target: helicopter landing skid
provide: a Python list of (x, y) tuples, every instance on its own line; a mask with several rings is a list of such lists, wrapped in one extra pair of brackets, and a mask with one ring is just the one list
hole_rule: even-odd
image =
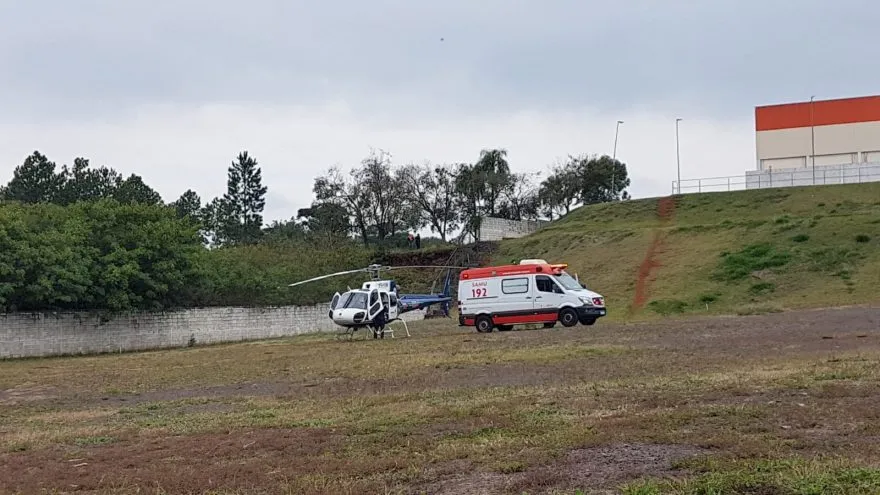
[(369, 327), (374, 339), (375, 338), (384, 338), (384, 334), (390, 334), (391, 338), (395, 338), (394, 333), (394, 328), (390, 325), (395, 322), (400, 322), (403, 324), (407, 337), (411, 337), (406, 321), (401, 319), (396, 319), (387, 323), (384, 329), (379, 330)]
[(372, 327), (345, 327), (339, 330), (336, 334), (336, 340), (353, 340), (356, 332), (362, 329), (369, 329), (369, 332), (364, 332), (364, 336), (363, 339), (367, 339), (371, 336), (374, 338), (384, 338), (384, 334), (390, 334), (391, 338), (395, 338), (393, 326), (392, 328), (390, 323), (398, 322), (402, 323), (407, 337), (411, 337), (406, 321), (402, 319), (397, 319), (387, 323), (385, 328), (383, 330), (379, 330)]

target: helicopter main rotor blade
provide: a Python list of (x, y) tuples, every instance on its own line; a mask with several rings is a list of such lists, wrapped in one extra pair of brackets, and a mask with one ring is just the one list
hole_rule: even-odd
[(367, 271), (366, 269), (355, 269), (357, 270), (352, 270), (340, 272), (324, 275), (301, 281), (290, 284), (287, 286), (290, 287), (295, 286), (319, 280), (326, 279), (332, 277), (344, 275), (357, 273), (361, 273)]
[(406, 266), (396, 266), (386, 267), (390, 270), (398, 269), (421, 268), (449, 269), (469, 269), (474, 267), (455, 266), (443, 265), (410, 265)]
[(359, 273), (365, 273), (376, 272), (384, 270), (406, 269), (419, 268), (448, 269), (466, 269), (474, 267), (454, 266), (432, 265), (418, 265), (396, 266), (371, 265), (370, 267), (339, 272), (320, 276), (297, 282), (287, 285), (290, 287), (338, 276)]

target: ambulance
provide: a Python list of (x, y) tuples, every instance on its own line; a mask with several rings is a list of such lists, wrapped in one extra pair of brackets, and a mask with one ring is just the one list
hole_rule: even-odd
[(553, 327), (558, 321), (567, 328), (578, 324), (593, 325), (597, 319), (606, 315), (604, 296), (589, 290), (565, 271), (567, 264), (551, 264), (541, 259), (527, 259), (511, 265), (475, 268), (462, 271), (459, 278), (458, 295), (459, 326), (474, 326), (478, 332), (488, 333), (496, 329), (503, 331), (511, 330), (514, 325), (533, 324), (543, 324), (545, 328)]

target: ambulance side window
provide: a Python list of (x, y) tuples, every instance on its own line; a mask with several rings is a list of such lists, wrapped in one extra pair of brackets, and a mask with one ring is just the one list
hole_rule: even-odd
[(529, 282), (528, 278), (514, 278), (512, 279), (504, 279), (501, 283), (502, 292), (505, 294), (521, 294), (529, 292)]
[(541, 292), (554, 293), (559, 293), (561, 292), (553, 281), (547, 276), (541, 275), (536, 276), (536, 285), (537, 289)]

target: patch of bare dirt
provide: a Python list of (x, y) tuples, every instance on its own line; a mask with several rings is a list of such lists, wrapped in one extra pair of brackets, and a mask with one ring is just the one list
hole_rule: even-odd
[(35, 402), (45, 400), (53, 397), (55, 392), (52, 387), (31, 385), (20, 385), (10, 389), (0, 390), (0, 405), (16, 405), (31, 402)]
[(617, 485), (643, 477), (662, 477), (682, 475), (683, 471), (674, 468), (673, 463), (708, 452), (695, 446), (683, 445), (644, 444), (615, 444), (615, 445), (591, 447), (572, 451), (560, 462), (525, 473), (523, 479), (513, 485), (517, 492), (539, 493), (551, 489), (591, 489), (612, 488)]
[(219, 488), (277, 490), (279, 484), (297, 475), (345, 471), (344, 462), (321, 458), (324, 454), (333, 453), (343, 446), (344, 436), (325, 429), (264, 429), (226, 434), (213, 434), (145, 439), (137, 438), (128, 441), (78, 450), (68, 450), (59, 448), (0, 455), (0, 492), (34, 493), (45, 490), (74, 491), (90, 491), (116, 489), (134, 486), (158, 488), (170, 493), (197, 492)]
[(656, 477), (679, 476), (685, 473), (673, 467), (676, 462), (706, 453), (707, 450), (688, 445), (636, 444), (615, 444), (573, 450), (557, 462), (548, 465), (532, 468), (520, 473), (508, 474), (483, 472), (446, 475), (428, 485), (415, 488), (412, 493), (452, 494), (528, 493), (533, 494), (548, 493), (555, 490), (610, 490), (623, 483), (643, 477)]

